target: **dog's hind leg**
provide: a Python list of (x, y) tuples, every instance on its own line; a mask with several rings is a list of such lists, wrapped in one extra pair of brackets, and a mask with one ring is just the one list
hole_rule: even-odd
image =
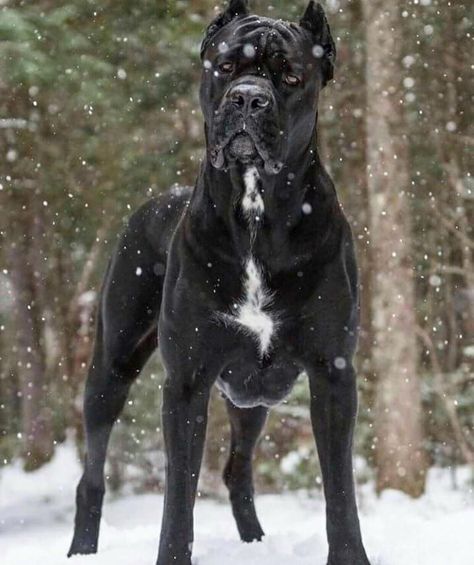
[(254, 501), (254, 489), (252, 475), (252, 457), (255, 446), (265, 424), (268, 411), (266, 407), (258, 407), (246, 409), (239, 409), (227, 400), (227, 408), (231, 425), (231, 445), (229, 458), (224, 471), (224, 480), (229, 490), (230, 497), (233, 513), (241, 539), (246, 542), (261, 540), (264, 534), (256, 513)]
[(97, 549), (102, 504), (104, 492), (104, 466), (108, 442), (112, 428), (123, 408), (131, 385), (157, 345), (157, 321), (161, 298), (161, 283), (153, 269), (156, 259), (154, 252), (148, 248), (141, 236), (129, 230), (122, 239), (108, 271), (102, 292), (94, 353), (86, 385), (84, 401), (84, 418), (86, 437), (86, 453), (84, 473), (77, 488), (76, 499), (76, 513), (74, 537), (68, 555), (96, 553)]
[(104, 467), (107, 448), (111, 431), (124, 406), (131, 384), (155, 347), (156, 332), (145, 340), (136, 351), (126, 366), (105, 367), (99, 358), (95, 357), (86, 388), (84, 403), (84, 420), (86, 436), (86, 452), (84, 472), (76, 490), (76, 512), (74, 536), (68, 555), (96, 553), (97, 549), (103, 497), (105, 492), (104, 477)]

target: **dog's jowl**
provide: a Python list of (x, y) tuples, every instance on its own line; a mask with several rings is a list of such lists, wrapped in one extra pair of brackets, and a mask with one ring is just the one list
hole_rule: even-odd
[(230, 455), (224, 474), (237, 527), (243, 542), (260, 540), (264, 534), (254, 507), (251, 459), (269, 409), (286, 397), (301, 372), (308, 376), (311, 396), (311, 417), (324, 480), (330, 565), (369, 565), (361, 539), (352, 474), (352, 437), (357, 407), (356, 379), (352, 364), (357, 339), (358, 311), (357, 273), (352, 236), (332, 183), (319, 158), (316, 140), (318, 93), (333, 77), (335, 47), (323, 9), (312, 1), (298, 24), (251, 15), (245, 0), (232, 0), (225, 11), (209, 25), (201, 50), (203, 67), (200, 96), (205, 123), (206, 156), (193, 189), (173, 190), (146, 204), (132, 216), (108, 267), (101, 295), (95, 348), (86, 387), (84, 409), (87, 447), (84, 473), (77, 489), (75, 532), (69, 555), (96, 552), (104, 487), (104, 464), (111, 428), (122, 410), (130, 387), (152, 352), (159, 345), (166, 373), (163, 395), (163, 426), (167, 459), (165, 500), (157, 565), (190, 565), (193, 540), (193, 510), (204, 443), (210, 388), (216, 385), (226, 399), (231, 426)]

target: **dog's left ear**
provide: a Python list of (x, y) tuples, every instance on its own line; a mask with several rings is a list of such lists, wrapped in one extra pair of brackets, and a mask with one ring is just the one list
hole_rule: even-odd
[(230, 0), (227, 9), (216, 17), (209, 25), (206, 31), (206, 34), (201, 47), (201, 57), (209, 44), (209, 43), (216, 33), (235, 18), (249, 14), (248, 4), (248, 0)]
[(315, 45), (313, 50), (314, 56), (322, 59), (323, 67), (323, 87), (334, 77), (334, 69), (336, 54), (336, 48), (331, 34), (330, 29), (323, 7), (318, 3), (311, 0), (303, 16), (300, 21), (300, 25), (311, 33)]

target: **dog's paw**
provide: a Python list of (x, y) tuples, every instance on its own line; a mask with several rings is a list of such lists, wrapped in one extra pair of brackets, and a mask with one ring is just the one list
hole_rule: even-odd
[(93, 554), (97, 553), (97, 545), (85, 542), (73, 541), (71, 546), (67, 554), (68, 559), (69, 558), (75, 555), (86, 555)]
[(163, 560), (160, 555), (160, 557), (158, 560), (156, 565), (193, 565), (197, 565), (197, 561), (193, 564), (192, 564), (191, 559), (192, 558), (186, 557), (179, 558), (176, 556), (165, 557)]
[(345, 549), (344, 551), (330, 552), (328, 559), (327, 565), (371, 565), (368, 559), (364, 549)]
[(156, 565), (195, 565), (195, 563), (192, 564), (191, 558), (192, 548), (192, 544), (189, 544), (188, 549), (184, 549), (181, 551), (166, 551), (160, 550)]
[(262, 540), (265, 535), (262, 529), (258, 523), (257, 524), (249, 525), (248, 526), (239, 528), (239, 532), (241, 540), (245, 543), (249, 543), (258, 542), (262, 541)]

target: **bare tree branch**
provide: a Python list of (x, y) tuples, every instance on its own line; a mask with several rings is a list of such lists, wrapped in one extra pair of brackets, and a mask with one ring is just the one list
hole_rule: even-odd
[(430, 358), (433, 370), (433, 378), (434, 390), (441, 400), (444, 406), (447, 415), (463, 457), (468, 464), (474, 465), (474, 451), (465, 431), (462, 426), (457, 413), (454, 402), (447, 391), (443, 381), (441, 364), (435, 347), (432, 339), (429, 333), (421, 327), (417, 325), (416, 332), (430, 353)]

